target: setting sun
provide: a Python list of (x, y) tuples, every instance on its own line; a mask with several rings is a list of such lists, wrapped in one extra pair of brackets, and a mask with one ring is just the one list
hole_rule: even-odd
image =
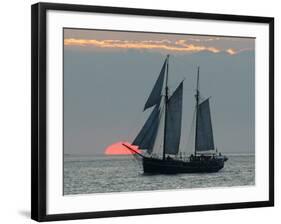
[(105, 154), (108, 155), (125, 155), (136, 154), (132, 151), (131, 151), (123, 145), (121, 144), (125, 144), (129, 146), (137, 152), (140, 153), (142, 152), (138, 149), (138, 146), (131, 145), (130, 143), (126, 142), (116, 142), (118, 143), (114, 143), (106, 148), (105, 150)]

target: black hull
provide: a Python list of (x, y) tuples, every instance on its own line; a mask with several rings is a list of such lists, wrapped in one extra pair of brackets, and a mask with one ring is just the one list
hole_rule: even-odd
[(184, 161), (172, 159), (168, 159), (164, 160), (156, 158), (143, 157), (143, 169), (144, 173), (159, 174), (165, 174), (188, 173), (208, 173), (217, 172), (224, 167), (224, 163), (227, 159), (228, 158), (221, 156), (223, 157), (218, 157), (206, 159), (197, 158), (190, 159), (189, 161)]

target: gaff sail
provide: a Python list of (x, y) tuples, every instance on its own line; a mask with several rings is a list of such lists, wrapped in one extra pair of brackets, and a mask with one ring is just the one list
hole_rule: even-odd
[(182, 114), (182, 109), (183, 87), (183, 83), (182, 81), (169, 99), (167, 105), (166, 131), (165, 140), (165, 153), (174, 155), (178, 153), (180, 141), (181, 132)]
[(197, 114), (198, 112), (198, 121), (196, 137), (196, 143), (197, 143), (196, 147), (196, 151), (205, 151), (214, 150), (214, 143), (212, 126), (210, 110), (209, 99), (206, 99), (206, 100), (199, 104)]

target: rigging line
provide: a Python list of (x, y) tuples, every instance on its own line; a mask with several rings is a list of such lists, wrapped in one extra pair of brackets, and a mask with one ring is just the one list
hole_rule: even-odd
[(134, 162), (138, 165), (141, 170), (142, 168), (141, 160), (137, 154), (131, 154)]
[(133, 162), (134, 161), (137, 165), (138, 167), (139, 165), (140, 170), (142, 168), (141, 161), (139, 157), (136, 153), (132, 154), (134, 153), (129, 154), (131, 155), (130, 159), (131, 157)]

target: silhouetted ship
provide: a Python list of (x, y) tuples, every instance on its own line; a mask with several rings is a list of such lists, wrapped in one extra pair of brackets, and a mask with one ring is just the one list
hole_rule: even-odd
[[(125, 144), (122, 144), (132, 151), (142, 159), (143, 173), (164, 174), (187, 173), (217, 172), (224, 167), (224, 162), (229, 159), (216, 151), (214, 143), (210, 109), (209, 98), (202, 100), (199, 90), (199, 66), (197, 74), (197, 85), (195, 97), (196, 99), (195, 113), (196, 113), (194, 154), (184, 158), (179, 151), (181, 133), (182, 113), (183, 91), (183, 80), (178, 86), (171, 96), (169, 96), (168, 80), (169, 60), (169, 55), (167, 55), (157, 80), (152, 90), (144, 107), (144, 110), (154, 107), (150, 115), (142, 128), (134, 140), (132, 144), (140, 147), (138, 148), (147, 152), (145, 153), (140, 153), (130, 146)], [(157, 136), (161, 135), (162, 132), (162, 137), (160, 146), (162, 150), (162, 155), (156, 157), (153, 151)], [(164, 124), (161, 126), (161, 120)], [(165, 81), (165, 89), (163, 87)]]

